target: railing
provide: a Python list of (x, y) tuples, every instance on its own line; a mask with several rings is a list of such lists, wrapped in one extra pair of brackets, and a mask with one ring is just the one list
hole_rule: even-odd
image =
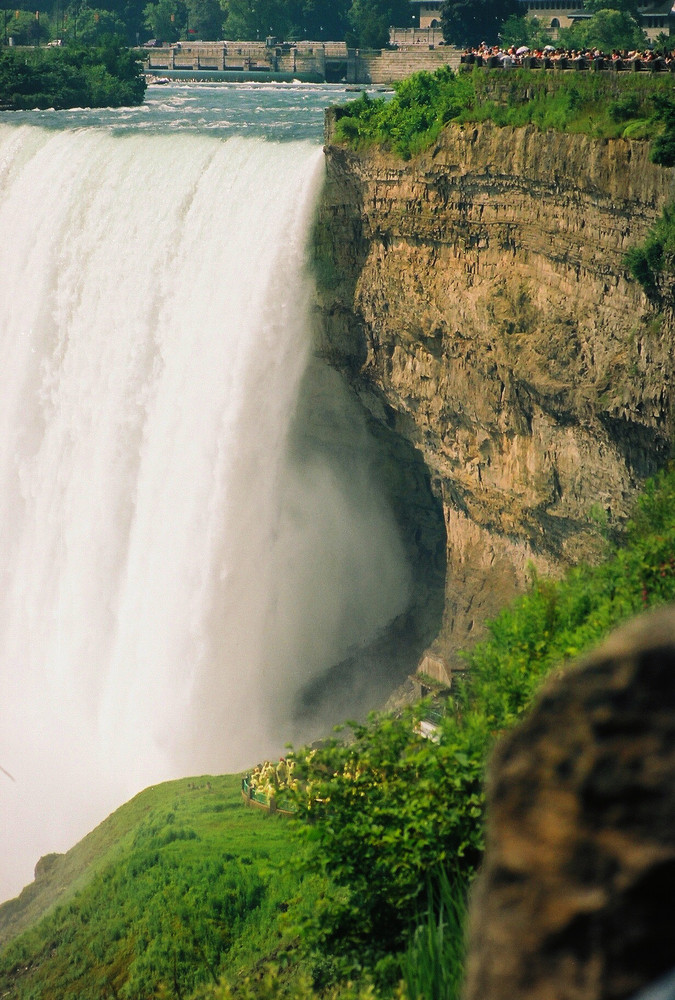
[[(572, 58), (563, 57), (559, 58), (527, 56), (519, 65), (528, 69), (623, 72), (666, 72), (675, 73), (675, 59), (668, 62), (661, 58), (646, 60), (636, 58), (628, 60), (602, 58), (588, 59), (584, 57)], [(460, 68), (468, 70), (475, 66), (490, 69), (502, 69), (519, 68), (512, 60), (506, 62), (495, 55), (485, 57), (473, 54), (464, 54), (460, 60)]]
[(250, 780), (250, 775), (246, 775), (241, 781), (242, 796), (246, 805), (265, 810), (271, 813), (286, 816), (291, 816), (295, 814), (295, 810), (281, 807), (277, 803), (276, 797), (269, 797), (260, 791), (256, 791)]

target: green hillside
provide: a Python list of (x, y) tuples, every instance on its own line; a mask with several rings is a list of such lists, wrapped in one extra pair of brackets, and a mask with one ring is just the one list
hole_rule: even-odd
[[(199, 983), (217, 980), (223, 956), (273, 934), (276, 915), (284, 910), (283, 901), (296, 889), (300, 876), (288, 871), (293, 845), (284, 820), (242, 805), (239, 776), (175, 781), (150, 788), (119, 809), (66, 855), (48, 858), (45, 875), (0, 909), (3, 936), (34, 926), (6, 947), (0, 960), (0, 994), (18, 998), (90, 1000), (97, 997), (191, 996)], [(275, 940), (260, 946), (272, 950)]]

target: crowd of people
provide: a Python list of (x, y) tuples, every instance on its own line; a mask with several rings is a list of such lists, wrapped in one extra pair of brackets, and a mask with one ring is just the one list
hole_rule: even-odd
[(502, 48), (500, 45), (490, 46), (483, 41), (480, 46), (466, 49), (462, 56), (462, 63), (491, 66), (540, 66), (544, 68), (571, 67), (578, 66), (580, 60), (586, 65), (601, 63), (600, 68), (617, 69), (632, 67), (637, 62), (639, 67), (652, 70), (675, 71), (675, 51), (643, 50), (622, 50), (615, 49), (610, 53), (606, 53), (596, 48), (582, 50), (570, 49), (548, 45), (541, 48), (530, 48), (526, 46)]
[(265, 761), (255, 767), (246, 780), (252, 790), (263, 794), (269, 800), (275, 798), (284, 791), (297, 788), (297, 781), (293, 775), (295, 761), (291, 758), (280, 758), (279, 762)]

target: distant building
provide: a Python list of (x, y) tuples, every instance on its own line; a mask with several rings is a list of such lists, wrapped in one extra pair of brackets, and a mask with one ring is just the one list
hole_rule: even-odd
[(419, 29), (440, 28), (441, 24), (441, 8), (443, 0), (410, 0), (411, 4), (414, 8), (418, 8), (419, 25)]
[[(591, 17), (591, 13), (584, 9), (583, 2), (566, 3), (561, 0), (519, 0), (524, 14), (538, 19), (544, 28), (549, 29), (555, 38), (559, 29), (569, 27), (576, 22)], [(666, 0), (666, 2), (655, 2), (643, 5), (639, 9), (641, 25), (650, 40), (654, 40), (660, 33), (672, 34), (675, 21), (673, 0)]]
[(654, 3), (640, 8), (641, 24), (650, 40), (654, 40), (661, 32), (670, 35), (675, 33), (675, 6), (672, 2), (664, 3)]

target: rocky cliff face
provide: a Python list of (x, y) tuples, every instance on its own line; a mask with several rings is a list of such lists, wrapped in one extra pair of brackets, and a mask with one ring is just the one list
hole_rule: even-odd
[[(552, 573), (599, 552), (603, 536), (623, 521), (639, 484), (670, 455), (673, 426), (673, 315), (671, 306), (651, 304), (623, 266), (624, 251), (640, 240), (673, 194), (673, 172), (649, 163), (647, 144), (484, 125), (448, 129), (433, 148), (407, 164), (377, 150), (361, 154), (328, 144), (327, 178), (315, 240), (319, 293), (319, 350), (348, 375), (382, 434), (405, 439), (423, 459), (444, 519), (447, 567), (443, 619), (435, 647), (452, 661), (453, 651), (480, 633), (481, 623), (524, 586), (531, 566)], [(421, 549), (426, 548), (424, 524), (411, 532)], [(415, 511), (402, 509), (402, 518), (414, 521)]]

